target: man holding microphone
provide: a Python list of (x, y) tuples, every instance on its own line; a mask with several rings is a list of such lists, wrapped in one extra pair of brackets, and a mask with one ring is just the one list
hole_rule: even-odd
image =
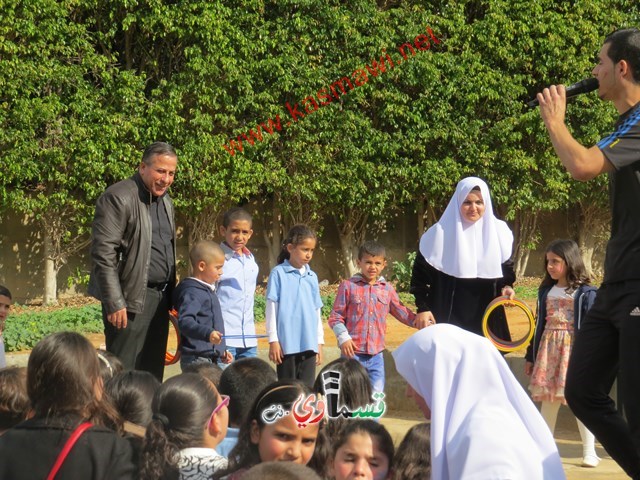
[[(613, 133), (588, 149), (574, 139), (565, 123), (566, 95), (565, 86), (550, 86), (537, 95), (541, 115), (557, 155), (573, 178), (580, 181), (587, 181), (605, 173), (609, 175), (611, 208), (612, 212), (611, 236), (607, 245), (604, 278), (594, 303), (577, 335), (570, 361), (565, 394), (570, 407), (576, 415), (595, 435), (615, 461), (634, 479), (640, 479), (640, 30), (634, 29), (617, 30), (606, 38), (598, 56), (598, 62), (591, 74), (599, 81), (598, 95), (601, 99), (613, 103), (619, 114)], [(627, 420), (618, 412), (609, 394), (617, 374), (620, 384), (621, 399)]]

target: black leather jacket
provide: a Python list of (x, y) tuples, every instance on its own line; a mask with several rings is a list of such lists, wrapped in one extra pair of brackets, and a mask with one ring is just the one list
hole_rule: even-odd
[[(88, 289), (89, 294), (100, 300), (108, 313), (113, 313), (123, 308), (132, 313), (142, 313), (145, 299), (151, 251), (152, 229), (150, 210), (152, 195), (145, 187), (140, 175), (136, 174), (111, 186), (98, 198), (93, 225), (90, 253), (92, 262), (91, 274)], [(176, 242), (173, 204), (167, 193), (162, 198), (167, 212), (173, 233), (174, 253)], [(170, 286), (175, 285), (175, 277), (170, 282)]]

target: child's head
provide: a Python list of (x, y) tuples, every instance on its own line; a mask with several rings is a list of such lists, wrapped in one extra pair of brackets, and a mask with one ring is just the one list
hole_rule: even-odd
[[(194, 362), (184, 365), (182, 368), (183, 373), (195, 373), (200, 375), (212, 382), (217, 389), (218, 389), (223, 370), (218, 364), (207, 362)], [(228, 395), (225, 391), (220, 393)], [(231, 411), (231, 406), (228, 410)]]
[(251, 358), (245, 358), (232, 362), (223, 372), (220, 379), (219, 390), (221, 393), (229, 396), (231, 400), (229, 406), (229, 425), (238, 428), (241, 424), (243, 419), (247, 416), (258, 393), (267, 386), (277, 381), (277, 376), (275, 370), (266, 362), (256, 357)]
[[(339, 408), (346, 406), (350, 411), (354, 411), (358, 408), (364, 407), (372, 402), (372, 385), (366, 369), (355, 359), (340, 357), (324, 366), (317, 376), (313, 386), (314, 392), (326, 395), (323, 379), (324, 372), (332, 371), (340, 373), (339, 394)], [(332, 455), (332, 445), (344, 426), (352, 420), (339, 417), (329, 419), (318, 438), (314, 455), (309, 465), (322, 476), (326, 477), (328, 473), (328, 462)]]
[(313, 255), (314, 250), (316, 246), (317, 238), (315, 232), (307, 226), (302, 224), (297, 224), (290, 229), (283, 243), (283, 248), (278, 257), (277, 263), (280, 264), (287, 260), (296, 268), (300, 268), (309, 263)]
[(360, 407), (364, 407), (372, 402), (372, 386), (367, 371), (356, 359), (340, 357), (325, 365), (316, 378), (313, 388), (315, 392), (325, 395), (324, 385), (322, 377), (323, 373), (329, 371), (340, 372), (340, 403), (348, 408), (352, 411)]
[(152, 404), (153, 416), (147, 428), (143, 449), (141, 455), (140, 478), (161, 478), (167, 469), (174, 467), (179, 450), (192, 447), (213, 448), (226, 436), (228, 420), (227, 399), (223, 399), (209, 380), (195, 373), (183, 373), (168, 379), (159, 387), (154, 396)]
[(279, 462), (273, 461), (259, 464), (249, 469), (242, 477), (243, 480), (320, 480), (320, 477), (311, 469), (303, 465), (296, 464), (291, 462)]
[(386, 252), (383, 245), (374, 241), (366, 241), (359, 249), (357, 263), (363, 278), (368, 282), (372, 283), (377, 281), (386, 266)]
[(585, 266), (577, 244), (573, 240), (565, 239), (559, 239), (551, 242), (546, 249), (544, 265), (545, 267), (545, 274), (541, 286), (547, 286), (559, 283), (561, 287), (566, 285), (567, 291), (573, 291), (581, 285), (590, 283), (590, 279)]
[(152, 415), (151, 405), (155, 393), (160, 386), (160, 383), (155, 376), (148, 372), (132, 370), (120, 373), (107, 381), (105, 385), (105, 393), (111, 401), (123, 420), (145, 427), (150, 423)]
[(105, 350), (99, 349), (98, 348), (97, 353), (98, 358), (100, 361), (100, 365), (101, 375), (104, 384), (110, 379), (124, 371), (124, 366), (119, 358), (114, 354)]
[(398, 448), (396, 452), (392, 469), (392, 480), (419, 480), (426, 479), (431, 477), (431, 458), (430, 423), (420, 423), (410, 428)]
[(12, 303), (12, 297), (11, 293), (7, 287), (0, 285), (0, 335), (2, 332), (2, 327), (9, 313)]
[(25, 367), (9, 367), (0, 370), (0, 434), (16, 425), (27, 418), (30, 410), (30, 404), (27, 392), (26, 374), (27, 370)]
[(37, 343), (29, 356), (27, 371), (27, 388), (30, 401), (36, 417), (56, 417), (68, 414), (75, 414), (96, 423), (105, 425), (117, 417), (115, 410), (103, 398), (103, 382), (100, 373), (100, 362), (93, 346), (85, 337), (78, 333), (64, 331), (50, 334)]
[(241, 253), (245, 249), (247, 244), (253, 233), (252, 226), (252, 216), (245, 210), (239, 207), (233, 207), (224, 214), (222, 226), (220, 228), (220, 233), (225, 239), (226, 244), (237, 253)]
[(363, 478), (369, 480), (379, 480), (386, 479), (393, 461), (394, 449), (392, 438), (384, 426), (372, 420), (351, 420), (344, 425), (333, 445), (333, 452), (332, 459), (329, 463), (330, 476), (336, 480), (345, 480), (353, 478)]
[(240, 428), (237, 444), (229, 454), (229, 473), (242, 468), (248, 468), (258, 463), (270, 461), (289, 461), (303, 465), (307, 464), (313, 453), (321, 422), (310, 424), (304, 427), (299, 427), (293, 415), (289, 413), (275, 417), (273, 422), (267, 423), (264, 418), (269, 416), (269, 412), (291, 412), (293, 405), (301, 395), (309, 395), (312, 391), (302, 382), (291, 380), (281, 380), (266, 387), (258, 394), (248, 414)]
[(199, 240), (191, 249), (189, 255), (192, 269), (194, 277), (206, 283), (211, 284), (216, 283), (222, 274), (225, 258), (224, 252), (220, 246), (214, 242), (207, 240)]

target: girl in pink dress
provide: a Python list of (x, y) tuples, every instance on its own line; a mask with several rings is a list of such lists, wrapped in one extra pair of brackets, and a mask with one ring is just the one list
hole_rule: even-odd
[[(594, 301), (596, 289), (589, 285), (590, 281), (577, 244), (571, 240), (555, 240), (546, 248), (545, 263), (545, 276), (539, 288), (538, 297), (536, 332), (526, 354), (525, 373), (531, 376), (529, 389), (534, 400), (541, 402), (541, 413), (553, 433), (558, 413), (561, 404), (566, 404), (564, 393), (567, 369), (574, 338), (574, 332), (580, 328), (581, 322)], [(595, 436), (576, 418), (583, 445), (583, 454), (582, 467), (596, 467), (600, 461), (595, 451)]]

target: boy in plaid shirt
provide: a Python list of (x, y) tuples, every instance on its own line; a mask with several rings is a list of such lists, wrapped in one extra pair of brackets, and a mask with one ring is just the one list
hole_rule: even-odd
[(328, 322), (335, 334), (343, 356), (356, 359), (367, 369), (374, 392), (383, 392), (385, 381), (383, 351), (385, 347), (386, 317), (389, 313), (404, 324), (419, 329), (427, 326), (426, 320), (414, 324), (415, 314), (401, 303), (393, 286), (382, 277), (381, 273), (386, 266), (386, 254), (384, 246), (376, 242), (370, 241), (364, 243), (359, 249), (357, 263), (361, 272), (341, 283)]

